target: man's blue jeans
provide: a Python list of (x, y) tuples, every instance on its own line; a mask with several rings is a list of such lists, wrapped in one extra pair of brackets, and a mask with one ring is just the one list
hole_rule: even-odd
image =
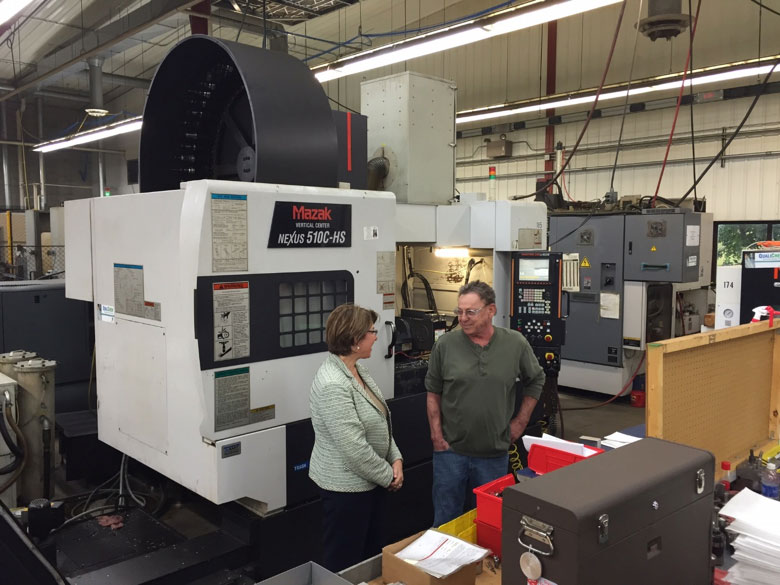
[(433, 451), (433, 485), (432, 494), (434, 510), (434, 526), (437, 527), (457, 517), (476, 506), (473, 489), (507, 474), (508, 466), (508, 454), (485, 458), (460, 455), (450, 449), (446, 451)]

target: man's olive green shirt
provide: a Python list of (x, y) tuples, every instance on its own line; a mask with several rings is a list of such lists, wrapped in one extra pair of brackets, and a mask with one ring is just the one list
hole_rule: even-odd
[(506, 454), (510, 443), (510, 423), (515, 406), (516, 384), (519, 380), (523, 394), (538, 399), (542, 391), (545, 375), (530, 345), (520, 332), (494, 326), (494, 332), (488, 344), (483, 347), (476, 344), (460, 329), (445, 334), (436, 342), (431, 355), (425, 383), (427, 391), (441, 395), (441, 419), (444, 438), (455, 452), (466, 456), (489, 457)]

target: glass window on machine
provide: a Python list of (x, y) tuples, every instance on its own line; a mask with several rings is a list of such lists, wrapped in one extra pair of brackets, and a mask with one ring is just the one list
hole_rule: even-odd
[[(716, 244), (717, 256), (717, 266), (741, 265), (742, 261), (742, 250), (749, 247), (757, 242), (768, 240), (769, 224), (762, 222), (730, 223), (719, 223), (717, 227), (717, 240)], [(775, 224), (772, 228), (773, 238), (780, 237), (780, 224)]]
[(287, 282), (283, 282), (278, 285), (279, 299), (279, 347), (284, 348), (301, 347), (325, 342), (325, 326), (330, 313), (335, 307), (348, 302), (348, 284), (346, 280), (337, 278), (330, 279)]

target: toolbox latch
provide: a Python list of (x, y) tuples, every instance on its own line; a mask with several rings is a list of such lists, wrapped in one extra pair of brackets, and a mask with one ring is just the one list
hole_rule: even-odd
[(699, 469), (696, 473), (696, 493), (701, 495), (704, 491), (705, 483), (705, 473), (703, 469)]
[(603, 514), (599, 516), (598, 523), (598, 540), (599, 544), (604, 544), (608, 542), (609, 536), (609, 518), (608, 514)]
[[(524, 515), (521, 519), (521, 525), (518, 536), (518, 543), (530, 551), (545, 556), (550, 556), (554, 552), (554, 548), (552, 539), (553, 527), (550, 525)], [(547, 550), (539, 549), (533, 541), (543, 544), (549, 549)]]

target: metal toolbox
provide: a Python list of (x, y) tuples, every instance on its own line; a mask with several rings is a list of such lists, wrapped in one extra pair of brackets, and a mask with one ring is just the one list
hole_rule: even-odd
[(504, 490), (502, 550), (504, 558), (502, 582), (506, 585), (541, 583), (548, 585), (647, 585), (662, 583), (678, 583), (688, 585), (708, 585), (712, 582), (710, 526), (713, 509), (714, 456), (709, 452), (658, 439), (649, 438), (587, 459)]

